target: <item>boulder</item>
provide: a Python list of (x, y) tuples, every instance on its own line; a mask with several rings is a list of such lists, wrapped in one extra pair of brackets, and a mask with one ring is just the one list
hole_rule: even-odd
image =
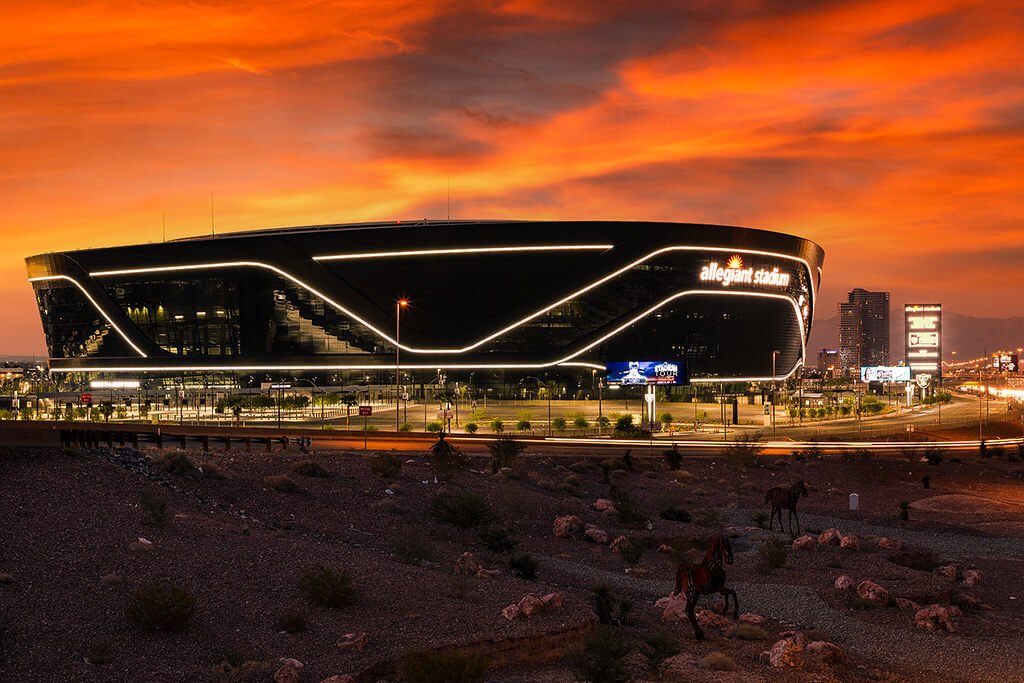
[(587, 524), (584, 534), (587, 540), (595, 543), (604, 545), (609, 543), (609, 536), (607, 532), (592, 524)]
[(544, 610), (546, 604), (539, 598), (532, 594), (528, 594), (521, 599), (517, 606), (519, 613), (526, 617), (530, 617)]
[(304, 664), (297, 660), (289, 658), (281, 660), (281, 665), (275, 673), (274, 678), (274, 683), (299, 683), (302, 669), (304, 668)]
[(815, 641), (808, 643), (805, 649), (806, 655), (810, 658), (829, 663), (837, 663), (842, 662), (845, 658), (845, 654), (841, 647), (833, 643), (825, 641)]
[(482, 566), (476, 558), (474, 554), (470, 552), (464, 552), (458, 559), (454, 566), (455, 573), (459, 575), (476, 575), (481, 571)]
[(939, 629), (943, 629), (948, 632), (955, 632), (955, 626), (951, 618), (956, 615), (951, 611), (957, 608), (947, 608), (934, 604), (920, 609), (916, 612), (914, 620), (917, 627), (930, 631)]
[(700, 609), (695, 612), (695, 616), (699, 626), (702, 628), (724, 628), (730, 625), (730, 620), (726, 617), (715, 613), (708, 609)]
[(955, 583), (958, 572), (958, 568), (956, 564), (950, 564), (948, 565), (940, 566), (933, 571), (934, 575)]
[(122, 578), (115, 573), (111, 573), (105, 575), (100, 578), (100, 583), (105, 586), (116, 585), (122, 583)]
[(846, 575), (841, 575), (835, 579), (834, 586), (837, 590), (849, 590), (855, 587), (855, 583), (853, 579)]
[(792, 545), (792, 551), (808, 550), (813, 549), (816, 545), (816, 538), (810, 535), (803, 535), (793, 540)]
[(840, 544), (841, 534), (838, 528), (828, 528), (818, 536), (818, 543), (825, 545), (836, 545)]
[(887, 537), (883, 537), (879, 539), (879, 547), (884, 549), (893, 550), (899, 550), (902, 548), (902, 544), (899, 540)]
[(10, 584), (14, 582), (14, 575), (7, 573), (0, 573), (0, 584)]
[(890, 597), (889, 592), (884, 588), (870, 580), (863, 580), (857, 587), (857, 595), (861, 598), (881, 606), (885, 606), (889, 603)]
[(366, 632), (345, 633), (337, 642), (337, 647), (341, 649), (351, 649), (360, 652), (364, 649), (368, 642), (368, 636)]
[(667, 622), (684, 622), (688, 620), (686, 609), (686, 600), (685, 595), (680, 594), (666, 597), (660, 599), (655, 603), (655, 607), (662, 610), (662, 621)]
[(916, 611), (920, 609), (920, 606), (915, 602), (911, 600), (904, 598), (897, 597), (894, 601), (897, 607), (901, 610), (912, 610)]
[(615, 506), (613, 502), (607, 499), (598, 499), (593, 503), (592, 507), (595, 511), (602, 512), (602, 513), (608, 511), (615, 512), (616, 510)]
[(554, 592), (545, 595), (540, 598), (545, 607), (560, 608), (562, 605), (562, 594), (558, 592)]
[(957, 591), (952, 596), (951, 600), (953, 604), (963, 609), (984, 610), (993, 610), (992, 606), (984, 602), (976, 595), (966, 592)]
[(574, 515), (569, 515), (556, 518), (553, 524), (553, 532), (556, 537), (563, 538), (568, 538), (578, 529), (582, 522), (581, 517)]
[(859, 537), (853, 534), (849, 534), (841, 537), (840, 543), (840, 547), (845, 549), (858, 550), (860, 549), (860, 542)]
[(322, 680), (320, 683), (355, 683), (355, 680), (353, 676), (348, 674), (342, 675), (338, 675), (336, 674)]
[(511, 621), (519, 616), (519, 610), (518, 605), (514, 603), (507, 606), (502, 610), (502, 614), (507, 620)]
[(798, 670), (804, 667), (804, 649), (796, 637), (789, 637), (776, 642), (771, 649), (761, 653), (761, 660), (775, 668), (782, 669), (791, 669)]
[(767, 622), (767, 618), (758, 614), (749, 612), (745, 612), (739, 616), (739, 622), (744, 623), (748, 623), (756, 625), (761, 625)]
[(962, 571), (962, 577), (961, 584), (966, 587), (976, 587), (981, 583), (982, 573), (980, 570), (972, 569), (967, 569)]

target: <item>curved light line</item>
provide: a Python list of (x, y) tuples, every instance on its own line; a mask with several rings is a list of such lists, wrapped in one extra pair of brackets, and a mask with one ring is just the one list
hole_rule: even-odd
[(457, 255), (479, 253), (497, 253), (553, 251), (592, 250), (611, 250), (615, 245), (605, 244), (582, 245), (547, 245), (500, 247), (479, 247), (440, 249), (353, 253), (345, 254), (335, 254), (312, 256), (313, 260), (320, 261), (351, 260), (428, 255)]
[[(573, 293), (468, 346), (452, 349), (435, 349), (411, 347), (400, 344), (386, 332), (376, 327), (339, 303), (285, 271), (270, 264), (258, 261), (234, 261), (98, 271), (89, 273), (91, 277), (100, 277), (165, 272), (174, 272), (234, 267), (254, 267), (267, 269), (276, 273), (308, 291), (366, 327), (388, 342), (409, 353), (426, 354), (459, 354), (470, 351), (595, 288), (658, 255), (673, 251), (717, 251), (771, 256), (798, 261), (806, 267), (813, 291), (814, 285), (810, 264), (800, 257), (767, 251), (720, 247), (674, 246), (656, 250), (609, 274)], [(810, 314), (812, 319), (816, 297), (815, 293)]]
[[(596, 340), (558, 360), (537, 364), (449, 364), (442, 362), (427, 364), (400, 364), (399, 369), (415, 370), (430, 369), (539, 369), (562, 365), (577, 365), (599, 369), (606, 369), (598, 364), (576, 361), (571, 361), (649, 315), (671, 301), (687, 296), (700, 295), (772, 298), (789, 302), (800, 327), (801, 355), (789, 372), (782, 376), (697, 379), (692, 383), (721, 383), (728, 382), (786, 380), (795, 372), (806, 353), (803, 322), (797, 302), (789, 295), (755, 292), (728, 292), (696, 289), (678, 292), (662, 300)], [(239, 365), (235, 366), (177, 366), (73, 368), (52, 368), (52, 372), (122, 372), (243, 371), (319, 370), (389, 370), (395, 366), (380, 365)]]
[(124, 340), (128, 344), (141, 356), (144, 358), (148, 357), (128, 336), (107, 314), (92, 297), (82, 284), (70, 276), (64, 275), (52, 275), (29, 278), (29, 282), (34, 282), (58, 280), (67, 280), (71, 282), (81, 291), (100, 314)]

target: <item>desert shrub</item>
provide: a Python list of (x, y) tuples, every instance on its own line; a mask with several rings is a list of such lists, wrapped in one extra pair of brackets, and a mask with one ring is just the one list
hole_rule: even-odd
[(793, 455), (795, 460), (800, 461), (814, 461), (819, 459), (823, 455), (823, 451), (817, 444), (812, 441), (806, 448), (794, 451)]
[(437, 441), (431, 446), (430, 451), (432, 458), (432, 464), (437, 472), (444, 473), (457, 469), (466, 469), (470, 464), (470, 460), (453, 444), (444, 438), (444, 434), (441, 433)]
[(614, 434), (618, 436), (629, 436), (634, 434), (638, 429), (636, 425), (634, 425), (632, 414), (624, 414), (626, 415), (621, 415), (615, 419), (614, 428)]
[(322, 564), (316, 564), (302, 575), (299, 581), (299, 591), (309, 602), (323, 607), (334, 608), (340, 608), (355, 602), (356, 592), (350, 576), (346, 570), (335, 570)]
[(924, 550), (901, 550), (889, 556), (890, 562), (916, 571), (931, 572), (943, 563), (931, 550)]
[(737, 623), (728, 628), (724, 633), (725, 637), (749, 641), (756, 640), (766, 640), (771, 637), (769, 633), (761, 627), (753, 624), (743, 623)]
[(1000, 458), (1004, 456), (1004, 451), (1003, 447), (997, 445), (988, 447), (988, 456), (994, 458)]
[(189, 591), (166, 582), (155, 582), (144, 585), (130, 595), (126, 612), (128, 619), (143, 630), (152, 632), (181, 631), (186, 629), (195, 616), (196, 599)]
[(486, 421), (489, 417), (486, 410), (482, 409), (473, 409), (470, 414), (470, 420), (476, 422), (481, 422)]
[(617, 548), (619, 553), (627, 565), (633, 566), (639, 562), (645, 552), (645, 547), (642, 542), (635, 540), (627, 539), (620, 542)]
[(744, 467), (756, 467), (758, 464), (758, 457), (764, 449), (760, 442), (759, 435), (753, 434), (747, 434), (736, 439), (723, 449), (723, 456), (726, 461), (735, 466)]
[(487, 526), (478, 529), (478, 536), (481, 544), (490, 551), (497, 553), (509, 552), (515, 549), (518, 542), (516, 538), (516, 534), (513, 528), (506, 526), (495, 527)]
[(297, 609), (293, 608), (287, 610), (279, 615), (276, 622), (279, 630), (291, 634), (299, 633), (305, 630), (306, 626), (306, 621), (304, 613)]
[(210, 461), (200, 462), (197, 468), (202, 474), (202, 476), (208, 479), (222, 480), (227, 479), (227, 476), (223, 470), (216, 464)]
[(901, 520), (905, 521), (909, 520), (909, 509), (910, 503), (906, 500), (902, 500), (900, 503), (900, 511), (899, 516)]
[(286, 475), (273, 475), (265, 478), (264, 482), (266, 486), (276, 491), (289, 494), (293, 494), (298, 492), (298, 487), (294, 481)]
[(509, 565), (510, 569), (514, 575), (522, 579), (530, 581), (535, 581), (537, 577), (537, 563), (528, 553), (520, 556), (513, 556), (509, 561)]
[(370, 432), (375, 432), (379, 430), (378, 426), (371, 424), (364, 424), (360, 429), (361, 431)]
[(611, 629), (604, 627), (597, 630), (590, 636), (585, 639), (581, 647), (571, 652), (566, 658), (566, 662), (578, 680), (594, 683), (627, 683), (631, 678), (626, 668), (626, 657), (630, 651), (630, 646), (620, 635)]
[(147, 516), (150, 523), (156, 526), (160, 526), (165, 522), (167, 498), (145, 490), (140, 496), (140, 506)]
[(601, 624), (621, 626), (626, 624), (634, 603), (628, 598), (619, 598), (608, 584), (599, 581), (592, 584), (591, 591), (595, 611)]
[(682, 455), (674, 444), (672, 449), (664, 451), (663, 455), (668, 469), (672, 471), (677, 471), (680, 469), (682, 461)]
[(601, 415), (595, 420), (600, 430), (607, 429), (611, 423), (611, 421), (608, 416)]
[(730, 672), (738, 671), (739, 667), (732, 658), (721, 652), (715, 651), (706, 655), (699, 663), (700, 668), (711, 671)]
[(482, 683), (485, 679), (487, 660), (479, 655), (448, 649), (435, 651), (423, 649), (408, 651), (402, 656), (399, 666), (399, 671), (402, 679), (411, 683)]
[(495, 433), (503, 433), (504, 429), (503, 423), (501, 419), (495, 418), (489, 424), (490, 429)]
[(432, 433), (438, 433), (442, 431), (443, 426), (441, 422), (436, 420), (434, 421), (429, 421), (426, 426), (426, 431)]
[(189, 476), (197, 474), (198, 470), (185, 453), (178, 452), (167, 456), (158, 463), (163, 470), (171, 474), (182, 476)]
[(500, 468), (513, 466), (521, 453), (527, 448), (527, 444), (509, 435), (507, 436), (500, 436), (491, 441), (487, 444), (487, 448), (492, 456), (492, 472), (497, 472)]
[(421, 534), (410, 532), (403, 532), (396, 537), (394, 548), (395, 554), (400, 562), (411, 565), (417, 565), (433, 559), (434, 549), (430, 542)]
[(709, 508), (703, 508), (695, 511), (692, 515), (692, 522), (699, 526), (715, 529), (719, 529), (723, 527), (724, 523), (720, 515), (715, 509)]
[(624, 524), (631, 526), (643, 526), (648, 522), (648, 518), (640, 509), (637, 503), (628, 492), (620, 489), (612, 497), (618, 519)]
[(678, 638), (670, 633), (663, 631), (655, 631), (644, 636), (642, 652), (646, 659), (651, 670), (656, 671), (664, 661), (680, 653), (681, 647)]
[(530, 420), (526, 419), (519, 419), (516, 423), (516, 429), (521, 432), (528, 431), (532, 429), (532, 424)]
[(401, 471), (402, 465), (401, 459), (390, 453), (385, 453), (371, 457), (369, 467), (371, 473), (383, 479), (393, 479), (398, 477)]
[(757, 562), (758, 568), (766, 572), (785, 566), (787, 559), (787, 550), (784, 542), (774, 536), (770, 536), (757, 548), (758, 558)]
[(669, 558), (673, 564), (698, 563), (703, 559), (704, 555), (702, 544), (698, 539), (692, 538), (678, 538), (670, 540), (668, 544), (670, 549), (669, 554)]
[(554, 431), (560, 432), (564, 432), (567, 428), (568, 424), (566, 419), (563, 417), (557, 417), (552, 419), (551, 426)]
[(575, 415), (572, 422), (574, 429), (581, 431), (587, 430), (590, 426), (590, 424), (586, 417), (581, 413)]
[(405, 433), (412, 432), (414, 428), (413, 424), (409, 422), (405, 422), (399, 425), (398, 432)]
[(939, 465), (945, 460), (945, 451), (941, 448), (937, 446), (929, 446), (924, 451), (924, 457), (930, 465)]
[(448, 580), (449, 594), (458, 599), (463, 600), (476, 590), (479, 580), (477, 576), (465, 574), (451, 573)]
[(330, 476), (329, 472), (317, 462), (310, 460), (304, 460), (295, 463), (291, 469), (294, 473), (304, 476), (315, 478), (326, 478)]
[(466, 422), (463, 427), (464, 431), (468, 434), (475, 434), (478, 430), (478, 425), (473, 422)]
[(493, 516), (486, 501), (478, 495), (468, 492), (461, 492), (453, 494), (441, 494), (434, 497), (431, 504), (431, 515), (435, 520), (464, 529), (471, 529), (481, 527), (492, 520)]
[(678, 522), (687, 523), (691, 521), (692, 516), (687, 510), (671, 506), (661, 511), (659, 515), (661, 519)]
[(767, 528), (768, 520), (768, 514), (763, 511), (757, 511), (752, 514), (751, 519), (752, 523), (756, 526), (761, 529)]

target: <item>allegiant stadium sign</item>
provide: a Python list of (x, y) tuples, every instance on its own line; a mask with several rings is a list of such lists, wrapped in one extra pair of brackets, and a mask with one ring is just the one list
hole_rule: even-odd
[(721, 267), (717, 262), (712, 262), (701, 269), (699, 279), (705, 282), (720, 282), (724, 288), (736, 284), (743, 284), (766, 287), (781, 288), (787, 288), (790, 282), (790, 273), (782, 272), (776, 267), (770, 270), (763, 268), (756, 270), (752, 267), (745, 268), (742, 258), (735, 254), (729, 260), (725, 268)]

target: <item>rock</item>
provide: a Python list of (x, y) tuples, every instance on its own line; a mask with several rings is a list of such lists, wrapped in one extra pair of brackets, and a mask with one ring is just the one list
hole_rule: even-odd
[(526, 617), (530, 617), (542, 611), (545, 607), (545, 603), (539, 598), (532, 594), (528, 594), (521, 599), (517, 606), (520, 613)]
[(795, 637), (789, 637), (776, 642), (770, 650), (762, 652), (761, 659), (772, 667), (782, 669), (802, 669), (804, 665), (804, 649)]
[(775, 460), (773, 464), (777, 467), (786, 467), (789, 465), (789, 461), (783, 458), (780, 458)]
[(110, 573), (105, 575), (100, 578), (100, 584), (107, 586), (120, 584), (122, 580), (120, 576), (114, 573)]
[(972, 569), (967, 569), (962, 571), (962, 577), (961, 584), (966, 587), (976, 587), (981, 583), (982, 573), (980, 570)]
[(140, 537), (140, 539), (129, 544), (129, 550), (136, 552), (151, 552), (154, 548), (154, 544), (148, 540)]
[(545, 607), (560, 608), (562, 605), (562, 594), (558, 592), (554, 592), (545, 595), (540, 598)]
[(323, 680), (319, 683), (355, 683), (355, 678), (351, 675), (346, 674), (344, 675), (333, 675)]
[(964, 609), (985, 610), (990, 610), (994, 608), (990, 605), (985, 603), (976, 595), (966, 592), (957, 591), (952, 595), (951, 600), (954, 605)]
[(674, 622), (684, 622), (688, 620), (686, 612), (686, 596), (681, 594), (677, 596), (673, 595), (659, 599), (655, 604), (656, 608), (662, 609), (662, 621), (671, 623)]
[(887, 537), (883, 537), (879, 539), (879, 547), (884, 549), (893, 550), (899, 550), (902, 548), (902, 544), (899, 540)]
[(568, 538), (577, 530), (582, 522), (581, 517), (574, 515), (569, 515), (556, 518), (553, 524), (553, 532), (556, 537), (563, 538)]
[(474, 554), (470, 552), (464, 552), (455, 563), (454, 568), (456, 574), (461, 575), (478, 575), (482, 569), (482, 566), (476, 558)]
[(916, 627), (931, 631), (941, 628), (950, 633), (955, 632), (955, 626), (951, 618), (956, 615), (951, 613), (951, 609), (957, 608), (946, 608), (936, 604), (922, 608), (916, 612), (914, 620)]
[(793, 540), (792, 545), (792, 551), (808, 550), (813, 549), (816, 545), (816, 538), (810, 535), (803, 535)]
[(0, 585), (5, 584), (9, 584), (14, 583), (14, 575), (7, 573), (0, 573)]
[(612, 511), (616, 511), (616, 509), (613, 502), (607, 499), (598, 499), (593, 503), (592, 508), (596, 511), (601, 512)]
[(897, 597), (894, 601), (895, 601), (897, 607), (901, 610), (912, 610), (916, 611), (920, 609), (920, 606), (915, 602), (911, 600), (905, 598), (901, 598)]
[(626, 536), (620, 535), (611, 541), (610, 548), (614, 552), (618, 552), (621, 544), (627, 541)]
[(767, 618), (758, 614), (749, 612), (745, 612), (739, 616), (739, 622), (744, 623), (748, 623), (756, 625), (761, 625), (767, 622)]
[(368, 642), (368, 636), (366, 632), (360, 632), (356, 633), (345, 633), (337, 642), (338, 649), (351, 649), (360, 652), (364, 649)]
[(889, 603), (890, 597), (889, 592), (884, 588), (870, 580), (863, 580), (857, 587), (857, 593), (859, 597), (881, 606), (885, 606)]
[(595, 543), (604, 545), (609, 543), (609, 536), (607, 532), (592, 524), (587, 524), (584, 535), (590, 541)]
[(807, 656), (814, 659), (828, 663), (837, 663), (842, 662), (845, 658), (845, 654), (841, 647), (833, 643), (825, 641), (814, 641), (807, 644), (805, 651)]
[(858, 550), (860, 549), (860, 542), (859, 537), (853, 534), (841, 536), (840, 547), (845, 549)]
[(297, 660), (289, 658), (283, 659), (281, 665), (274, 675), (274, 679), (275, 683), (299, 683), (302, 669), (304, 668), (304, 664)]
[(519, 616), (519, 609), (517, 605), (513, 603), (505, 607), (502, 611), (502, 615), (509, 621), (513, 620)]
[(840, 544), (841, 534), (838, 528), (828, 528), (818, 536), (818, 543), (825, 545), (836, 545)]
[(834, 587), (838, 590), (849, 590), (854, 588), (855, 584), (854, 580), (850, 577), (846, 575), (842, 575), (837, 577), (834, 583)]
[(695, 616), (699, 626), (702, 628), (724, 628), (730, 625), (730, 620), (726, 617), (715, 613), (708, 609), (700, 609), (695, 612)]
[(673, 552), (673, 548), (666, 544), (661, 544), (656, 551), (659, 553), (668, 554)]
[(958, 572), (958, 568), (956, 564), (950, 564), (948, 565), (940, 566), (933, 571), (934, 575), (955, 583)]

